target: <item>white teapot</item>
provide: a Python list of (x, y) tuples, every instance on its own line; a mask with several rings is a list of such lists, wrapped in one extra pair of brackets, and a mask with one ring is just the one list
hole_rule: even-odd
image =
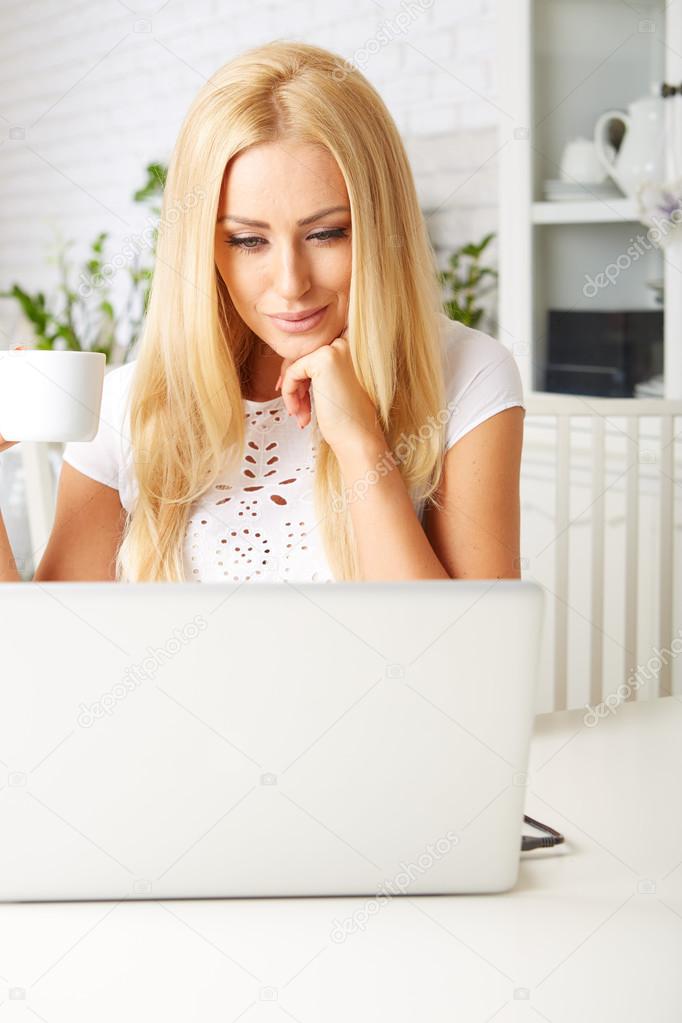
[[(652, 95), (642, 97), (629, 104), (628, 111), (608, 110), (600, 116), (595, 124), (594, 138), (597, 155), (607, 172), (626, 195), (634, 198), (642, 184), (662, 182), (665, 174), (664, 98), (653, 94), (659, 88), (655, 84), (651, 86)], [(609, 123), (614, 119), (622, 121), (626, 130), (618, 152), (614, 154), (613, 147), (607, 144), (606, 131)]]

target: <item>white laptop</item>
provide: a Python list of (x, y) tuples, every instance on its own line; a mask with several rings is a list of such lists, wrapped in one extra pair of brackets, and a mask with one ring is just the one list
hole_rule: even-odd
[(535, 705), (543, 594), (538, 584), (512, 580), (437, 580), (416, 582), (211, 584), (181, 583), (0, 583), (1, 682), (0, 729), (0, 900), (37, 900), (484, 893), (510, 890), (518, 877), (528, 755)]

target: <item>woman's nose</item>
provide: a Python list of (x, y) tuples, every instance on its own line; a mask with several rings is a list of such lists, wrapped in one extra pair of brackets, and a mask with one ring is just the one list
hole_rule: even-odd
[(282, 247), (276, 258), (276, 263), (273, 273), (273, 284), (274, 288), (282, 298), (296, 298), (310, 289), (310, 275), (306, 256), (293, 245)]

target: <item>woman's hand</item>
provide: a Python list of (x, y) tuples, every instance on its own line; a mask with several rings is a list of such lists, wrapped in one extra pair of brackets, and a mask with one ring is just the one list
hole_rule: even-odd
[(278, 382), (288, 413), (295, 415), (302, 429), (311, 421), (311, 386), (314, 397), (316, 416), (321, 434), (337, 455), (343, 450), (384, 438), (374, 405), (358, 380), (353, 368), (348, 339), (344, 335), (295, 361), (284, 359)]
[[(18, 443), (17, 441), (6, 440), (0, 433), (0, 453)], [(26, 349), (31, 346), (25, 345), (14, 345), (12, 350)]]

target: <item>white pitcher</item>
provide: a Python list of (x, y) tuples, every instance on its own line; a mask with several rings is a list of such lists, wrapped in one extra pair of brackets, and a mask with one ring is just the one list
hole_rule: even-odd
[[(628, 111), (608, 110), (600, 116), (595, 125), (594, 138), (597, 155), (607, 172), (626, 195), (634, 198), (643, 182), (656, 183), (663, 181), (665, 170), (664, 100), (661, 96), (643, 96), (629, 104)], [(623, 121), (625, 132), (618, 152), (614, 155), (613, 147), (608, 145), (606, 132), (609, 124), (614, 119)]]

